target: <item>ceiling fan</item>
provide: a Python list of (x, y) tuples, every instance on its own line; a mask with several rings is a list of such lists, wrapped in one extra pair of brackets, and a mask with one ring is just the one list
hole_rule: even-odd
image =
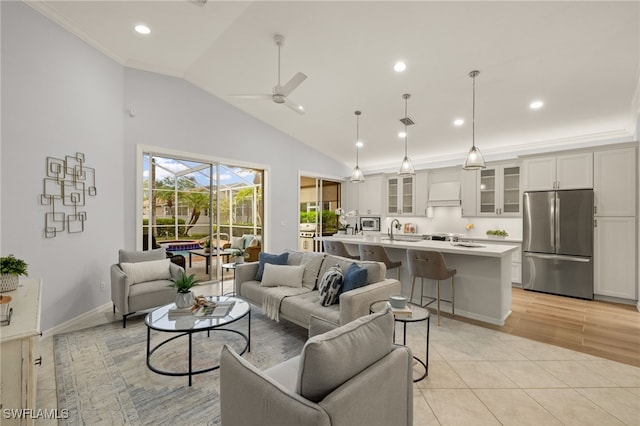
[(278, 78), (277, 85), (273, 89), (273, 94), (241, 94), (229, 95), (233, 97), (251, 99), (264, 99), (271, 100), (278, 104), (283, 104), (300, 114), (304, 114), (304, 108), (300, 105), (287, 98), (307, 77), (304, 73), (298, 72), (283, 86), (280, 83), (280, 52), (281, 48), (284, 44), (284, 36), (277, 34), (274, 37), (274, 41), (278, 48)]

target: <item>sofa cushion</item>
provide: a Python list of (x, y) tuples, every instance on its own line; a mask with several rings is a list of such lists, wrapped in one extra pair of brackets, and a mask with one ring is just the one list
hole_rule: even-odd
[(256, 273), (255, 279), (261, 282), (265, 263), (280, 265), (286, 265), (287, 263), (289, 253), (287, 252), (280, 254), (272, 254), (261, 252), (259, 255), (259, 264), (258, 269)]
[(362, 268), (355, 263), (352, 263), (347, 269), (344, 276), (341, 292), (342, 293), (367, 285), (368, 273), (366, 269)]
[(131, 263), (151, 261), (157, 260), (161, 260), (166, 258), (166, 250), (162, 248), (155, 249), (146, 251), (131, 251), (120, 249), (119, 252), (119, 263)]
[(329, 267), (339, 264), (344, 274), (352, 263), (354, 263), (367, 270), (367, 284), (371, 284), (376, 282), (383, 281), (386, 277), (386, 268), (384, 263), (371, 261), (360, 261), (332, 255), (326, 255), (319, 273), (320, 278), (324, 274)]
[[(326, 307), (322, 306), (318, 301), (318, 291), (316, 290), (305, 294), (284, 298), (281, 304), (280, 309), (281, 316), (302, 326), (308, 328), (310, 323), (311, 315), (324, 319), (337, 325), (340, 324), (340, 305), (336, 304)], [(268, 288), (263, 289), (268, 290)]]
[(343, 275), (339, 265), (329, 268), (322, 277), (319, 283), (318, 287), (320, 305), (324, 306), (329, 306), (338, 303), (341, 290), (343, 283)]
[(171, 260), (166, 258), (161, 260), (131, 263), (125, 262), (119, 265), (129, 280), (131, 285), (156, 280), (171, 279), (170, 266)]
[(261, 286), (268, 287), (283, 286), (300, 288), (302, 285), (302, 281), (305, 268), (303, 265), (279, 265), (266, 263), (264, 266), (264, 270), (262, 279)]
[(378, 313), (360, 318), (336, 329), (309, 339), (303, 348), (300, 359), (296, 392), (302, 396), (314, 402), (319, 402), (335, 389), (389, 353), (392, 348), (394, 325), (393, 313), (387, 309)]
[(287, 263), (291, 265), (305, 265), (305, 271), (303, 277), (303, 286), (313, 290), (315, 289), (319, 278), (319, 272), (323, 262), (324, 257), (324, 253), (312, 252), (308, 252), (288, 251), (289, 255)]

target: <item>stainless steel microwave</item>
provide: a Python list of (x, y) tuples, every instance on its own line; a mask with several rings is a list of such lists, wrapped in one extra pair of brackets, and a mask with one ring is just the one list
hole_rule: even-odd
[(380, 231), (380, 217), (360, 217), (360, 229), (363, 231)]

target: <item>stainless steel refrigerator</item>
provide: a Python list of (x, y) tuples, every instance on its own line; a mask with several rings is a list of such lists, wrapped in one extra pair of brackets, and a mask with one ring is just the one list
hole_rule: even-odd
[(523, 197), (523, 257), (522, 261), (524, 289), (593, 300), (593, 257), (594, 201), (593, 190), (557, 190), (559, 191), (524, 192)]

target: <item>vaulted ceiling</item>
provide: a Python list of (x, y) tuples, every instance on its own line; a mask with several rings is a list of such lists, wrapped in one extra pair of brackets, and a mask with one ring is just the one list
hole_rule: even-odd
[[(471, 144), (472, 84), (469, 71), (480, 70), (476, 83), (475, 141), (489, 160), (542, 149), (549, 150), (602, 141), (631, 141), (638, 111), (638, 86), (640, 74), (640, 3), (605, 1), (534, 2), (336, 1), (145, 1), (37, 1), (28, 4), (125, 66), (177, 76), (351, 167), (355, 162), (356, 119), (353, 111), (360, 110), (361, 166), (365, 171), (396, 170), (404, 153), (404, 140), (398, 137), (405, 106), (401, 95), (409, 92), (408, 115), (416, 124), (409, 126), (408, 153), (416, 165), (461, 164)], [(299, 71), (309, 76), (289, 97), (305, 108), (304, 116), (270, 100), (235, 98), (232, 94), (271, 93), (277, 81), (277, 48), (273, 40), (276, 33), (286, 37), (281, 52), (283, 84)], [(138, 35), (132, 27), (141, 22), (152, 28), (149, 35)], [(536, 111), (528, 108), (532, 100), (543, 100), (544, 106)], [(401, 59), (408, 67), (400, 74), (392, 68)], [(466, 120), (462, 127), (452, 124), (457, 117)]]

